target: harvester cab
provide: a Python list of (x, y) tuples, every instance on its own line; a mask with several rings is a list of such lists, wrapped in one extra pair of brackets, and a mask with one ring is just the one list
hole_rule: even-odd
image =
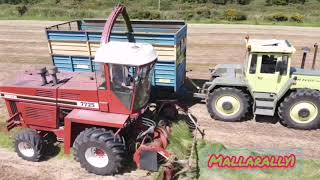
[[(99, 97), (99, 101), (102, 108), (108, 104), (108, 109), (99, 109), (103, 111), (110, 111), (118, 113), (129, 114), (139, 113), (147, 104), (150, 96), (150, 90), (153, 73), (154, 65), (157, 59), (157, 55), (153, 47), (148, 44), (129, 43), (121, 42), (109, 42), (109, 43), (102, 45), (98, 50), (95, 57), (94, 62), (97, 69), (95, 70)], [(108, 103), (108, 101), (114, 102), (112, 103)]]
[(318, 46), (315, 44), (314, 56), (311, 69), (304, 68), (306, 58), (307, 48), (304, 50), (301, 67), (291, 67), (292, 57), (296, 50), (287, 40), (280, 40), (272, 39), (268, 40), (250, 39), (246, 37), (246, 56), (244, 64), (221, 64), (216, 66), (211, 72), (212, 80), (205, 83), (195, 96), (206, 100), (207, 107), (208, 111), (213, 119), (232, 122), (242, 120), (246, 117), (250, 117), (250, 112), (256, 115), (274, 116), (278, 114), (283, 125), (293, 128), (300, 129), (315, 129), (320, 127), (320, 102), (319, 98), (320, 82), (320, 70), (314, 70)]

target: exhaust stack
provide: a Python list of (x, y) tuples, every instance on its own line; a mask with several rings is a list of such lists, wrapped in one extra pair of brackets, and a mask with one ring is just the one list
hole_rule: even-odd
[(304, 47), (302, 48), (303, 52), (303, 55), (301, 64), (301, 68), (304, 69), (306, 57), (308, 52), (309, 54), (310, 50), (308, 47)]
[(53, 66), (55, 67), (50, 68), (49, 71), (48, 71), (52, 78), (53, 84), (53, 85), (57, 85), (59, 83), (58, 80), (57, 75), (56, 75), (58, 71), (57, 67)]
[(317, 57), (318, 45), (316, 42), (314, 45), (315, 50), (314, 51), (314, 55), (313, 59), (312, 68), (314, 70), (316, 59)]
[(48, 84), (46, 77), (47, 70), (46, 67), (42, 67), (44, 68), (41, 68), (37, 70), (37, 74), (39, 74), (42, 78), (42, 86), (46, 85), (47, 84)]

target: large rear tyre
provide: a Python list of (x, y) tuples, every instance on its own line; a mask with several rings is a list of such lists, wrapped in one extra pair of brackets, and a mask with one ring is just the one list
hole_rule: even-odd
[(240, 90), (235, 88), (225, 87), (215, 89), (212, 93), (210, 93), (208, 98), (207, 101), (207, 107), (208, 111), (212, 118), (223, 121), (229, 122), (233, 122), (238, 121), (245, 116), (248, 111), (249, 105), (249, 99), (245, 93)]
[(287, 97), (284, 100), (280, 105), (278, 111), (280, 117), (285, 125), (290, 128), (306, 130), (315, 129), (319, 128), (320, 124), (320, 92), (312, 90), (304, 89), (306, 90), (300, 90), (293, 92)]
[(23, 131), (17, 134), (15, 138), (15, 151), (17, 152), (18, 156), (25, 160), (30, 161), (37, 162), (42, 158), (43, 154), (43, 147), (44, 143), (42, 137), (35, 131), (29, 130), (25, 130), (27, 131)]
[(120, 142), (118, 138), (114, 138), (114, 133), (101, 128), (91, 128), (86, 130), (79, 134), (75, 141), (73, 146), (74, 150), (74, 154), (76, 158), (80, 163), (82, 167), (86, 169), (89, 172), (99, 175), (112, 175), (118, 173), (123, 167), (123, 163), (125, 155), (125, 145), (121, 142)]

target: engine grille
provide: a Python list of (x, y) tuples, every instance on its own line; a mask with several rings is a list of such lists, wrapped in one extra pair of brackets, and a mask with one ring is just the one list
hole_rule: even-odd
[(62, 99), (66, 99), (79, 100), (80, 98), (80, 94), (74, 93), (65, 92), (61, 92), (60, 95), (59, 99), (60, 98)]
[(39, 96), (43, 97), (54, 98), (54, 90), (36, 90), (36, 95)]
[(26, 107), (25, 109), (25, 113), (26, 117), (32, 119), (34, 121), (41, 120), (45, 120), (52, 119), (55, 115), (55, 110), (51, 109), (43, 109), (30, 107)]

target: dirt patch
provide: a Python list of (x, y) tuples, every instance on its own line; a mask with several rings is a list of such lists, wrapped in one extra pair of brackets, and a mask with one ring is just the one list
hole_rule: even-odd
[(11, 180), (22, 179), (38, 179), (42, 180), (53, 179), (63, 179), (67, 180), (78, 179), (107, 179), (118, 179), (122, 180), (129, 179), (148, 179), (149, 177), (146, 171), (139, 170), (132, 172), (128, 172), (121, 175), (112, 176), (104, 177), (100, 177), (93, 174), (90, 174), (80, 167), (80, 165), (74, 161), (70, 160), (52, 159), (45, 161), (35, 163), (22, 160), (13, 152), (9, 152), (4, 149), (0, 149), (0, 161), (1, 179)]

